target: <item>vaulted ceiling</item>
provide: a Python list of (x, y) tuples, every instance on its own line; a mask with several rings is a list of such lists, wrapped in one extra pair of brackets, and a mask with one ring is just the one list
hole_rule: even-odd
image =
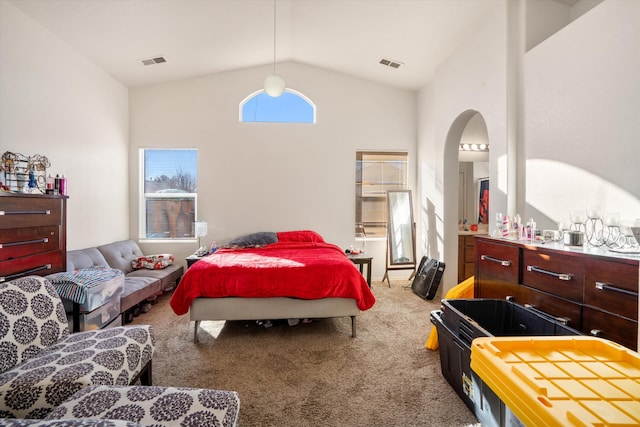
[[(275, 62), (293, 61), (307, 64), (400, 88), (413, 90), (424, 86), (433, 75), (434, 69), (477, 29), (481, 22), (502, 0), (275, 0), (191, 0), (7, 0), (127, 87), (136, 87), (272, 63), (274, 59), (274, 10), (275, 14)], [(141, 64), (143, 59), (162, 57), (167, 62), (146, 66)], [(398, 68), (379, 64), (382, 58), (401, 64)]]

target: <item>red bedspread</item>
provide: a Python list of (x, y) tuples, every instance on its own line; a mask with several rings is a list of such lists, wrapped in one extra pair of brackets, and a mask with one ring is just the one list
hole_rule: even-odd
[(374, 305), (375, 299), (365, 280), (352, 261), (348, 259), (342, 250), (336, 245), (318, 242), (277, 242), (260, 248), (222, 249), (196, 262), (186, 271), (172, 297), (170, 304), (176, 314), (181, 315), (187, 313), (192, 301), (199, 297), (251, 297), (255, 298), (282, 297), (290, 297), (304, 299), (315, 299), (335, 297), (355, 299), (360, 310), (367, 310)]

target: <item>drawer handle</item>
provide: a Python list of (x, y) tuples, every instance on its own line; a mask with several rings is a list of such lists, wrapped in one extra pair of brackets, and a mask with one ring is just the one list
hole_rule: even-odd
[(47, 238), (43, 238), (34, 240), (26, 241), (15, 242), (5, 243), (0, 243), (0, 249), (8, 247), (23, 245), (33, 244), (38, 243), (48, 243), (49, 239)]
[(596, 337), (601, 337), (602, 335), (602, 331), (598, 329), (593, 329), (590, 331), (590, 335)]
[(603, 290), (607, 290), (617, 292), (636, 297), (638, 297), (638, 292), (634, 292), (629, 290), (623, 289), (604, 282), (595, 282), (595, 285), (596, 289)]
[(481, 255), (480, 259), (493, 262), (498, 263), (503, 266), (507, 267), (511, 266), (511, 261), (507, 260), (502, 260), (485, 255)]
[(532, 272), (536, 272), (552, 276), (564, 281), (571, 281), (573, 277), (573, 275), (572, 274), (564, 273), (557, 273), (542, 269), (541, 269), (536, 266), (527, 266), (527, 270)]
[(19, 210), (13, 211), (8, 211), (0, 210), (0, 215), (28, 215), (32, 214), (39, 215), (50, 215), (52, 211), (48, 210), (35, 210), (31, 211), (27, 210), (23, 211)]
[(23, 276), (43, 270), (47, 270), (52, 268), (52, 264), (48, 264), (28, 270), (18, 273), (6, 276), (0, 276), (0, 283), (2, 283), (8, 280), (12, 280), (13, 278), (17, 278)]
[(529, 309), (530, 310), (543, 316), (554, 320), (559, 323), (563, 325), (567, 325), (570, 321), (570, 319), (566, 317), (556, 317), (549, 314), (537, 308), (530, 304), (525, 304), (524, 307)]

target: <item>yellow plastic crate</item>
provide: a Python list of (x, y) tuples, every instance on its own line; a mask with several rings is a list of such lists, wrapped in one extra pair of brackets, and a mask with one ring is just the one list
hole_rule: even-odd
[(568, 337), (564, 336), (543, 337), (490, 337), (476, 338), (471, 345), (471, 368), (490, 388), (522, 423), (528, 426), (624, 427), (640, 425), (640, 354), (607, 340), (585, 336)]

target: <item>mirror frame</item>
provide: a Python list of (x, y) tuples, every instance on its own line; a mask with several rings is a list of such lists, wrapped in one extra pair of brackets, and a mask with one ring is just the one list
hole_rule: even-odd
[[(415, 223), (413, 219), (413, 202), (411, 199), (411, 190), (388, 190), (387, 194), (387, 243), (389, 248), (388, 255), (389, 266), (400, 265), (416, 265), (416, 242)], [(395, 253), (396, 243), (403, 240), (408, 236), (402, 235), (396, 235), (395, 231), (397, 225), (409, 226), (411, 233), (411, 250), (408, 255), (412, 256), (405, 261), (397, 261), (398, 257)], [(408, 210), (408, 217), (409, 223), (395, 224), (394, 220), (398, 205), (399, 195), (406, 195), (406, 201), (408, 201), (408, 206), (404, 205), (401, 208)], [(407, 245), (400, 243), (405, 247)]]
[[(414, 277), (417, 263), (416, 258), (416, 224), (413, 218), (413, 201), (411, 197), (411, 190), (389, 190), (387, 193), (387, 264), (382, 282), (387, 279), (391, 287), (391, 282), (389, 275), (389, 270), (413, 270), (409, 279), (410, 280)], [(392, 201), (394, 193), (398, 193), (407, 194), (407, 199), (409, 203), (409, 224), (411, 231), (411, 259), (406, 261), (398, 262), (393, 261), (394, 257), (392, 256), (393, 246), (391, 243), (397, 241), (393, 233), (394, 228), (393, 223), (393, 205)]]

